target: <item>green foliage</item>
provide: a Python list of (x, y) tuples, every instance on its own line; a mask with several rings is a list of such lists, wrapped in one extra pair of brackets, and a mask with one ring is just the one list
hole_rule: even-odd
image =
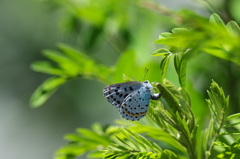
[[(184, 158), (200, 158), (204, 156), (204, 158), (221, 158), (231, 155), (236, 157), (239, 153), (239, 139), (233, 143), (229, 144), (226, 139), (222, 141), (222, 137), (231, 135), (233, 139), (236, 132), (240, 133), (239, 120), (237, 123), (232, 121), (237, 119), (240, 120), (240, 115), (238, 114), (232, 115), (228, 117), (225, 115), (228, 104), (229, 97), (225, 97), (223, 90), (213, 81), (210, 87), (209, 96), (207, 102), (211, 111), (211, 116), (208, 128), (204, 130), (199, 130), (189, 104), (185, 99), (186, 92), (184, 92), (175, 87), (170, 82), (165, 80), (165, 86), (161, 84), (157, 84), (158, 89), (164, 94), (160, 101), (153, 102), (149, 110), (146, 122), (139, 122), (121, 121), (117, 123), (124, 126), (122, 129), (116, 126), (110, 126), (103, 128), (98, 124), (94, 124), (92, 129), (78, 129), (76, 134), (66, 135), (66, 138), (69, 142), (69, 144), (59, 150), (56, 154), (56, 159), (63, 159), (74, 158), (82, 155), (89, 151), (88, 158), (161, 158), (165, 159)], [(238, 130), (234, 132), (227, 131), (230, 127)], [(213, 149), (221, 146), (224, 149)], [(196, 133), (199, 132), (200, 136)], [(229, 124), (230, 122), (234, 124)], [(197, 151), (199, 149), (202, 151)]]
[(220, 88), (219, 87), (216, 82), (213, 81), (213, 82), (210, 88), (210, 91), (208, 91), (209, 99), (207, 100), (208, 106), (210, 110), (211, 114), (211, 117), (208, 128), (206, 129), (205, 134), (203, 139), (204, 149), (204, 153), (205, 151), (208, 159), (210, 157), (207, 155), (211, 155), (211, 153), (213, 146), (215, 142), (219, 136), (221, 130), (224, 131), (222, 129), (224, 125), (224, 121), (226, 120), (226, 113), (229, 103), (229, 97), (225, 97), (223, 90)]
[[(230, 60), (240, 65), (240, 58), (238, 53), (240, 50), (239, 44), (240, 40), (240, 36), (239, 35), (240, 29), (236, 22), (231, 21), (225, 25), (221, 19), (217, 14), (213, 14), (210, 18), (209, 23), (205, 23), (199, 18), (194, 22), (198, 24), (188, 28), (178, 28), (172, 29), (172, 33), (161, 33), (158, 40), (154, 41), (157, 43), (167, 45), (171, 47), (176, 47), (180, 50), (175, 53), (181, 53), (183, 50), (188, 51), (190, 48), (190, 52), (196, 54), (200, 52), (204, 52), (218, 57), (223, 59)], [(165, 53), (169, 51), (165, 49)], [(171, 48), (168, 50), (171, 52)]]
[[(68, 145), (60, 149), (56, 153), (56, 159), (70, 159), (82, 155), (87, 152), (89, 152), (88, 155), (89, 158), (132, 158), (130, 157), (136, 158), (141, 156), (143, 158), (164, 158), (174, 159), (177, 157), (176, 154), (169, 150), (162, 150), (156, 143), (133, 131), (135, 129), (138, 128), (138, 132), (139, 131), (144, 132), (149, 132), (147, 125), (141, 125), (141, 128), (139, 129), (140, 124), (127, 128), (119, 128), (116, 126), (109, 126), (105, 128), (102, 127), (98, 124), (94, 124), (91, 130), (82, 128), (77, 130), (77, 133), (73, 134), (66, 135), (65, 139), (69, 141)], [(153, 127), (148, 127), (151, 128), (153, 131)], [(160, 130), (155, 128), (154, 130)], [(151, 131), (149, 135), (151, 136)]]
[[(115, 136), (117, 137), (119, 143), (117, 144), (113, 144), (108, 147), (106, 151), (105, 158), (122, 158), (120, 157), (127, 158), (136, 158), (140, 157), (145, 158), (161, 158), (162, 155), (166, 155), (165, 154), (159, 146), (155, 143), (147, 139), (139, 134), (135, 133), (132, 131), (126, 128), (122, 128), (124, 129), (119, 129), (120, 134), (121, 132), (122, 137)], [(170, 152), (168, 156), (174, 155), (174, 153)]]
[(45, 50), (42, 54), (53, 62), (45, 61), (40, 61), (34, 62), (30, 67), (35, 71), (52, 75), (54, 76), (47, 80), (41, 85), (38, 87), (31, 97), (30, 102), (33, 107), (38, 107), (42, 105), (61, 85), (74, 78), (81, 77), (89, 79), (93, 78), (99, 80), (103, 82), (109, 82), (108, 78), (113, 70), (102, 64), (98, 64), (92, 59), (83, 53), (61, 43), (58, 47), (59, 51), (49, 50)]
[(111, 131), (109, 131), (109, 128), (105, 129), (104, 129), (98, 124), (93, 124), (91, 130), (81, 128), (77, 130), (77, 132), (78, 133), (65, 135), (65, 139), (70, 142), (69, 143), (68, 145), (60, 149), (56, 152), (56, 158), (59, 159), (70, 159), (75, 158), (78, 156), (82, 155), (88, 151), (92, 152), (88, 155), (94, 157), (98, 156), (98, 158), (103, 157), (102, 153), (98, 152), (99, 151), (103, 149), (111, 143)]
[[(122, 120), (117, 122), (117, 124), (103, 127), (99, 124), (94, 124), (91, 129), (78, 128), (76, 133), (64, 136), (69, 143), (56, 152), (56, 159), (72, 159), (86, 154), (88, 158), (131, 159), (139, 158), (144, 159), (160, 158), (158, 159), (184, 159), (189, 158), (193, 159), (208, 158), (236, 158), (239, 154), (240, 114), (235, 114), (228, 116), (229, 96), (226, 97), (222, 88), (214, 81), (212, 81), (206, 102), (210, 111), (207, 127), (196, 121), (196, 118), (192, 110), (192, 102), (191, 95), (187, 90), (187, 64), (196, 54), (205, 53), (210, 54), (225, 60), (229, 60), (239, 65), (240, 61), (239, 53), (240, 49), (240, 29), (236, 22), (232, 21), (225, 25), (221, 18), (217, 14), (213, 14), (210, 18), (209, 22), (205, 19), (194, 15), (195, 19), (184, 28), (176, 28), (172, 29), (172, 33), (166, 32), (160, 34), (159, 39), (154, 42), (167, 46), (167, 48), (161, 48), (152, 53), (152, 57), (150, 56), (139, 55), (134, 49), (127, 49), (120, 55), (115, 65), (109, 67), (103, 63), (97, 62), (92, 56), (64, 44), (58, 45), (58, 50), (46, 50), (42, 54), (51, 61), (41, 61), (33, 63), (31, 67), (35, 71), (51, 75), (52, 76), (40, 85), (33, 94), (30, 100), (32, 107), (39, 107), (63, 84), (74, 78), (96, 79), (104, 83), (112, 83), (119, 82), (123, 76), (128, 79), (140, 79), (144, 69), (147, 68), (154, 70), (148, 77), (150, 81), (157, 81), (161, 83), (155, 82), (156, 88), (163, 94), (159, 101), (152, 101), (146, 117), (139, 122), (134, 122)], [(106, 24), (104, 17), (111, 11), (115, 13), (114, 16), (121, 16), (120, 21), (111, 21), (118, 28), (126, 28), (131, 22), (126, 14), (118, 14), (116, 10), (109, 7), (101, 9), (96, 5), (83, 7), (79, 13), (79, 8), (72, 12), (75, 16), (84, 19), (93, 25), (100, 26)], [(172, 56), (175, 70), (181, 87), (177, 87), (166, 78)], [(124, 1), (120, 2), (110, 1), (102, 1), (107, 5), (114, 6), (118, 3), (123, 3), (119, 12), (124, 9)], [(191, 14), (181, 14), (182, 18), (187, 22), (191, 22)], [(163, 56), (160, 65), (160, 75), (158, 75), (159, 67), (159, 61), (155, 62), (152, 58), (158, 59), (158, 56)], [(201, 107), (200, 103), (194, 107)], [(76, 7), (82, 7), (77, 4)]]
[(226, 145), (228, 144), (219, 143), (221, 142), (216, 143), (216, 146), (218, 146), (222, 148), (223, 150), (222, 152), (218, 154), (216, 158), (225, 158), (223, 159), (227, 158), (232, 159), (236, 158), (240, 156), (240, 150), (239, 152), (240, 144), (240, 138), (238, 139), (234, 142), (231, 144)]

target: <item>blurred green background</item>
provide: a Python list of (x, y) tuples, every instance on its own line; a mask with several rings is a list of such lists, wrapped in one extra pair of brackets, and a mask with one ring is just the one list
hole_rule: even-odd
[[(111, 7), (107, 0), (95, 1), (84, 1), (47, 0), (43, 1), (27, 0), (0, 0), (0, 46), (1, 50), (0, 65), (0, 95), (0, 158), (11, 159), (15, 158), (24, 159), (35, 159), (52, 158), (55, 150), (64, 144), (63, 138), (64, 134), (73, 132), (78, 127), (89, 127), (92, 123), (97, 122), (104, 124), (111, 124), (116, 119), (120, 117), (118, 113), (104, 98), (102, 94), (102, 89), (105, 85), (95, 80), (75, 79), (62, 86), (53, 97), (49, 100), (41, 107), (37, 109), (30, 108), (29, 103), (29, 99), (34, 90), (49, 76), (34, 72), (30, 68), (31, 63), (35, 61), (45, 59), (40, 52), (45, 49), (55, 49), (57, 43), (63, 42), (82, 50), (94, 59), (109, 66), (114, 65), (121, 53), (127, 48), (132, 48), (136, 51), (149, 55), (160, 46), (153, 43), (161, 32), (168, 31), (179, 25), (172, 17), (168, 15), (167, 10), (179, 11), (183, 9), (189, 9), (207, 18), (215, 8), (216, 9), (225, 20), (233, 19), (240, 23), (239, 9), (240, 11), (239, 1), (235, 0), (228, 1), (220, 0), (216, 0), (211, 4), (215, 7), (211, 8), (205, 1), (183, 0), (170, 0), (154, 1), (166, 7), (160, 13), (150, 6), (133, 7), (135, 2), (123, 0), (120, 5), (116, 4), (114, 7), (119, 13), (114, 16), (102, 13), (107, 7)], [(188, 73), (189, 89), (194, 103), (203, 103), (208, 88), (212, 79), (216, 80), (231, 97), (232, 112), (238, 112), (240, 108), (239, 105), (239, 67), (228, 61), (221, 60), (209, 55), (200, 55), (189, 63)], [(197, 116), (206, 111), (204, 107), (193, 107)], [(177, 84), (174, 73), (169, 73), (169, 79)], [(129, 17), (125, 22), (118, 19)], [(143, 74), (138, 76), (139, 80), (143, 77), (144, 69)], [(88, 5), (76, 5), (81, 2)], [(76, 8), (80, 12), (76, 13)], [(204, 65), (201, 64), (204, 59)]]

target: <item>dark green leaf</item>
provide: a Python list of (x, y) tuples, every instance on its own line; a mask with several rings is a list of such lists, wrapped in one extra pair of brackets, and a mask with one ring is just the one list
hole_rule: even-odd
[(186, 52), (186, 54), (185, 52), (181, 58), (179, 65), (179, 81), (181, 85), (182, 88), (185, 88), (186, 86), (186, 70), (187, 64), (188, 58), (187, 60), (188, 54), (188, 52)]
[(174, 59), (174, 66), (177, 73), (178, 75), (180, 71), (180, 59), (178, 54), (175, 54)]
[(160, 82), (163, 82), (164, 77), (165, 78), (167, 71), (168, 65), (170, 60), (171, 54), (168, 55), (162, 60), (160, 65), (161, 73), (161, 77)]

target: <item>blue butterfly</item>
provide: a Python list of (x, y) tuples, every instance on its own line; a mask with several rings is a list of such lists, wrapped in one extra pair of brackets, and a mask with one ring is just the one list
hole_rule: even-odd
[(108, 101), (118, 109), (122, 117), (128, 120), (132, 120), (133, 121), (138, 120), (145, 116), (147, 112), (149, 104), (150, 104), (150, 99), (155, 100), (159, 99), (161, 95), (161, 93), (154, 94), (150, 93), (152, 92), (152, 86), (147, 80), (143, 82), (133, 81), (121, 83), (110, 85), (104, 88), (103, 91), (104, 96), (106, 97)]

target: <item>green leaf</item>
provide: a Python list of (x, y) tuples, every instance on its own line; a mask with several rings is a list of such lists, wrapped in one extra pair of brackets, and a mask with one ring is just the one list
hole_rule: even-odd
[(135, 143), (135, 141), (127, 131), (123, 129), (119, 129), (122, 134), (134, 145), (134, 149), (137, 149), (135, 150), (141, 151), (141, 150), (139, 143), (138, 145), (136, 141)]
[(94, 60), (92, 59), (82, 52), (71, 47), (65, 44), (61, 43), (58, 45), (58, 49), (68, 58), (73, 61), (81, 67), (83, 66), (84, 67), (83, 70), (88, 68), (86, 66), (86, 64), (83, 64), (87, 62), (90, 63), (94, 63)]
[(85, 136), (81, 138), (84, 139), (86, 139), (90, 141), (93, 141), (98, 144), (104, 145), (108, 145), (110, 141), (105, 137), (102, 135), (100, 135), (93, 131), (88, 129), (86, 129), (80, 128), (82, 129), (78, 129), (77, 132), (83, 136)]
[(210, 123), (207, 131), (206, 132), (206, 137), (204, 140), (205, 144), (208, 144), (203, 147), (205, 147), (208, 154), (207, 158), (209, 158), (209, 155), (211, 155), (214, 145), (214, 143), (218, 138), (220, 134), (220, 130), (222, 129), (224, 125), (224, 120), (225, 122), (226, 118), (225, 114), (228, 107), (229, 101), (229, 96), (227, 97), (226, 98), (222, 88), (214, 81), (213, 80), (210, 87), (210, 91), (208, 91), (208, 94), (209, 98), (207, 101), (209, 109), (210, 109), (211, 115)]
[(141, 141), (140, 136), (141, 135), (134, 133), (126, 128), (124, 129), (129, 133), (132, 138), (134, 138), (134, 140), (138, 142), (139, 143), (141, 143), (138, 145), (141, 145), (145, 151), (148, 151), (147, 146), (148, 142), (144, 141), (146, 140), (142, 140)]
[(188, 58), (187, 60), (188, 56), (188, 53), (189, 55), (188, 51), (186, 51), (181, 58), (179, 65), (180, 65), (179, 74), (179, 81), (183, 89), (184, 88), (186, 87), (186, 70)]
[(134, 139), (140, 143), (145, 143), (141, 145), (145, 148), (146, 152), (147, 151), (151, 150), (159, 153), (162, 151), (160, 147), (154, 143), (149, 140), (148, 140), (144, 137), (139, 134), (132, 132), (134, 131), (129, 131), (131, 130), (125, 128), (125, 130), (129, 132), (131, 135), (132, 137), (133, 135)]
[(184, 28), (174, 28), (173, 30), (172, 28), (172, 33), (176, 34), (181, 33), (185, 33), (189, 31), (188, 29)]
[(167, 55), (171, 54), (171, 53), (168, 49), (162, 48), (160, 49), (159, 49), (155, 51), (150, 55), (155, 56), (164, 56), (165, 57)]
[(59, 87), (67, 81), (66, 78), (56, 77), (52, 77), (43, 82), (34, 92), (30, 99), (30, 105), (34, 108), (36, 108), (43, 104), (47, 100), (52, 96)]
[(178, 74), (180, 74), (180, 59), (178, 54), (175, 54), (174, 59), (174, 66), (177, 73)]
[[(116, 149), (123, 151), (127, 151), (132, 148), (132, 147), (125, 142), (123, 140), (116, 136), (119, 141), (124, 144), (124, 147), (123, 145), (115, 144), (112, 143), (111, 146), (115, 147), (113, 148)], [(125, 144), (127, 146), (129, 147), (125, 147)]]
[(166, 87), (162, 84), (161, 83), (157, 83), (156, 85), (159, 90), (162, 94), (162, 96), (168, 103), (171, 107), (173, 109), (175, 109), (175, 111), (179, 111), (180, 112), (179, 104), (180, 106), (180, 104), (176, 98), (167, 88), (168, 87)]
[(218, 143), (220, 144), (216, 145), (222, 148), (220, 151), (219, 153), (218, 151), (217, 158), (230, 159), (235, 159), (239, 158), (240, 154), (240, 150), (239, 152), (240, 146), (240, 138), (237, 139), (237, 140), (229, 145), (230, 144), (226, 145), (228, 144)]
[(38, 72), (54, 75), (62, 76), (66, 73), (64, 71), (60, 69), (53, 66), (52, 65), (50, 62), (46, 61), (36, 61), (38, 62), (33, 62), (35, 63), (31, 64), (31, 69), (37, 72)]
[(164, 158), (169, 159), (177, 159), (178, 157), (175, 153), (169, 150), (164, 150), (161, 156), (161, 159), (166, 159)]
[(164, 32), (160, 34), (159, 39), (163, 38), (167, 38), (172, 36), (172, 33), (168, 32)]
[(43, 52), (44, 56), (45, 56), (50, 59), (57, 63), (60, 68), (65, 71), (65, 75), (66, 74), (69, 76), (76, 76), (79, 72), (79, 66), (74, 62), (70, 59), (66, 57), (60, 52), (52, 50), (46, 50)]
[(80, 145), (74, 144), (70, 144), (66, 146), (61, 148), (55, 152), (55, 159), (73, 159), (77, 157), (77, 156), (81, 156), (82, 155), (86, 152), (85, 148), (81, 147)]
[[(122, 139), (120, 137), (116, 136), (117, 139), (123, 144), (129, 147), (130, 148), (132, 147)], [(123, 146), (121, 146), (121, 149), (124, 149), (122, 148), (126, 149), (128, 149)]]
[(89, 152), (87, 156), (89, 158), (103, 158), (104, 156), (103, 152), (104, 154), (104, 151), (100, 151), (96, 150), (96, 151)]
[[(167, 132), (162, 129), (163, 127), (164, 129), (163, 125), (161, 128), (157, 128), (149, 125), (143, 125), (142, 124), (140, 125), (133, 126), (128, 128), (133, 131), (142, 134), (143, 134), (148, 138), (150, 138), (159, 141), (164, 142), (169, 145), (175, 148), (184, 153), (186, 152), (182, 145), (174, 138)], [(151, 110), (153, 108), (150, 108), (150, 112)], [(158, 145), (157, 148), (160, 148)]]
[(222, 27), (225, 28), (225, 25), (223, 21), (218, 15), (219, 14), (213, 13), (210, 17), (209, 22), (212, 24), (217, 24)]
[[(67, 81), (67, 79), (77, 78), (77, 77), (81, 76), (85, 78), (94, 78), (99, 80), (103, 82), (110, 83), (109, 81), (112, 81), (111, 76), (113, 69), (106, 66), (102, 64), (98, 64), (92, 59), (83, 53), (78, 51), (68, 46), (60, 43), (59, 48), (62, 51), (46, 50), (42, 53), (48, 58), (54, 62), (54, 65), (46, 61), (42, 61), (36, 62), (31, 65), (31, 68), (36, 71), (53, 75), (61, 77), (52, 77), (52, 80), (46, 81), (40, 86), (38, 88), (33, 94), (30, 100), (32, 107), (38, 107), (46, 101), (50, 96), (54, 94), (54, 93), (61, 84)], [(50, 84), (55, 82), (58, 85), (53, 88), (48, 88)]]
[(168, 55), (162, 60), (160, 64), (161, 76), (160, 82), (163, 82), (163, 80), (166, 76), (168, 65), (170, 60), (171, 54)]
[[(88, 157), (92, 157), (93, 158), (98, 157), (100, 158), (105, 156), (105, 152), (104, 150), (107, 146), (111, 144), (112, 140), (111, 139), (111, 135), (105, 132), (100, 134), (99, 135), (98, 131), (88, 129), (80, 128), (82, 129), (78, 129), (76, 133), (70, 134), (65, 135), (65, 138), (68, 142), (68, 144), (61, 148), (56, 152), (55, 157), (57, 159), (68, 159), (68, 157), (75, 158), (79, 156), (81, 156), (89, 152)], [(92, 127), (96, 127), (96, 123), (95, 126)]]
[(231, 120), (236, 118), (240, 118), (240, 113), (235, 113), (237, 114), (233, 114), (227, 117), (226, 120)]
[(238, 36), (239, 38), (240, 34), (240, 28), (236, 22), (234, 21), (229, 21), (231, 22), (227, 23), (226, 27), (230, 34), (232, 34), (234, 36)]

